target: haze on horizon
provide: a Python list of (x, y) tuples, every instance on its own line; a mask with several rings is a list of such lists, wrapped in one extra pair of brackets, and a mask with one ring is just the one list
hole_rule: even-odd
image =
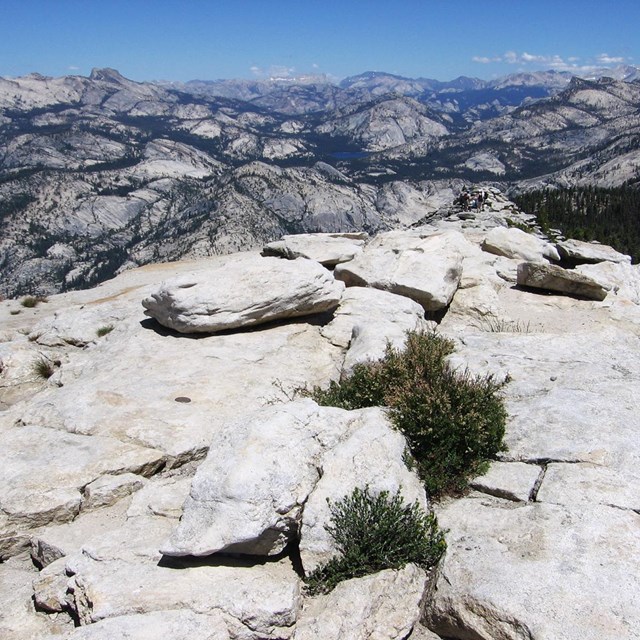
[(591, 68), (640, 63), (640, 42), (636, 32), (640, 19), (640, 4), (635, 0), (619, 0), (608, 5), (596, 0), (570, 0), (560, 3), (543, 0), (530, 3), (495, 0), (480, 3), (469, 0), (445, 1), (400, 0), (394, 4), (379, 0), (311, 0), (307, 2), (250, 0), (222, 1), (191, 0), (185, 4), (166, 0), (112, 0), (108, 2), (69, 0), (1, 0), (3, 17), (0, 27), (0, 76), (21, 76), (35, 71), (49, 76), (88, 75), (93, 67), (112, 67), (133, 80), (171, 80), (288, 77), (321, 73), (335, 80), (367, 71), (381, 71), (406, 76), (448, 80), (463, 75), (488, 79), (517, 72), (553, 69), (588, 74)]

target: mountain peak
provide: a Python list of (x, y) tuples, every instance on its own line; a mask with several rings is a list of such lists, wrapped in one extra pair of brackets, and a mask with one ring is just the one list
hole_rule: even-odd
[(111, 68), (93, 68), (89, 77), (92, 80), (97, 80), (116, 83), (121, 84), (127, 80), (116, 70)]

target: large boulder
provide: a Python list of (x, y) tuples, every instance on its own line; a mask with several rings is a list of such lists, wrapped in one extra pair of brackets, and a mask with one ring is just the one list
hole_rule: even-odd
[(280, 240), (269, 243), (262, 249), (262, 255), (280, 257), (288, 259), (294, 259), (301, 257), (314, 260), (328, 267), (351, 260), (361, 252), (369, 235), (364, 233), (324, 233), (285, 235)]
[(563, 260), (572, 264), (583, 264), (590, 263), (592, 264), (606, 261), (617, 263), (631, 263), (631, 257), (621, 253), (609, 246), (597, 243), (587, 242), (571, 239), (567, 239), (557, 244), (557, 248), (560, 255)]
[(564, 269), (559, 266), (539, 263), (526, 262), (518, 265), (517, 280), (518, 285), (523, 286), (577, 296), (600, 301), (605, 299), (609, 290), (608, 286), (599, 283), (589, 277), (575, 271)]
[(403, 436), (391, 428), (382, 410), (375, 408), (352, 411), (319, 406), (310, 399), (265, 408), (244, 420), (234, 422), (215, 436), (206, 460), (198, 467), (181, 521), (161, 550), (168, 556), (201, 556), (219, 552), (259, 555), (276, 555), (283, 551), (289, 542), (297, 538), (302, 525), (301, 556), (306, 570), (335, 553), (333, 542), (323, 528), (330, 518), (326, 499), (339, 500), (355, 488), (367, 485), (374, 491), (388, 490), (394, 494), (399, 488), (410, 503), (417, 500), (426, 508), (424, 490), (416, 476), (407, 469), (403, 460), (406, 444)]
[(517, 228), (496, 227), (488, 232), (482, 244), (482, 249), (486, 251), (497, 255), (529, 262), (546, 262), (550, 260), (559, 260), (560, 256), (554, 246), (548, 242)]
[[(416, 474), (408, 469), (406, 460), (408, 452), (407, 444), (403, 435), (392, 427), (382, 409), (374, 408), (364, 411), (363, 420), (344, 440), (325, 454), (322, 464), (322, 475), (306, 502), (302, 516), (299, 550), (303, 566), (307, 573), (337, 555), (334, 541), (325, 527), (331, 520), (330, 504), (339, 502), (352, 493), (353, 489), (368, 486), (374, 495), (385, 490), (392, 496), (399, 490), (406, 504), (418, 503), (423, 510), (429, 509), (424, 488)], [(356, 414), (360, 412), (344, 412)]]
[(369, 286), (407, 297), (420, 303), (426, 311), (435, 311), (445, 308), (451, 300), (460, 282), (463, 258), (458, 246), (464, 240), (458, 232), (435, 233), (426, 237), (405, 232), (382, 234), (372, 241), (354, 260), (336, 266), (334, 273), (336, 278), (343, 281), (349, 286)]
[(344, 286), (333, 278), (332, 274), (315, 261), (303, 259), (286, 260), (249, 254), (239, 254), (228, 258), (166, 282), (154, 293), (142, 301), (146, 315), (156, 319), (162, 325), (182, 333), (213, 333), (233, 329), (253, 326), (271, 321), (315, 314), (333, 309), (338, 305)]

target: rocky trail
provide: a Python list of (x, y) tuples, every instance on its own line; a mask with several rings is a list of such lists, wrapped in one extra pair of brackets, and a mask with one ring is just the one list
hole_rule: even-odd
[[(521, 231), (532, 221), (496, 192), (487, 211), (450, 215), (421, 226), (379, 234), (314, 234), (286, 237), (257, 252), (146, 266), (128, 271), (94, 289), (55, 295), (29, 309), (18, 300), (0, 301), (0, 599), (0, 636), (3, 640), (192, 639), (324, 639), (591, 640), (640, 638), (640, 419), (636, 408), (640, 379), (640, 268), (609, 248), (570, 241), (557, 245), (538, 234)], [(387, 343), (402, 346), (407, 330), (434, 329), (455, 341), (454, 366), (505, 381), (508, 448), (464, 497), (431, 503), (415, 473), (404, 464), (405, 442), (380, 407), (350, 411), (322, 406), (295, 394), (297, 388), (327, 384), (358, 363), (382, 357)], [(414, 565), (343, 582), (330, 594), (312, 597), (304, 593), (301, 575), (336, 553), (326, 529), (328, 504), (363, 486), (394, 492), (435, 510), (449, 547), (437, 570), (428, 574)]]

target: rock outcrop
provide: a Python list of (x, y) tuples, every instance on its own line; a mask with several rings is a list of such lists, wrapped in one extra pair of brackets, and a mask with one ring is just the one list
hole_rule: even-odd
[[(250, 253), (133, 269), (97, 288), (54, 296), (30, 309), (13, 300), (0, 301), (0, 599), (0, 636), (13, 640), (101, 640), (105, 638), (194, 637), (245, 640), (468, 638), (611, 640), (640, 637), (640, 576), (635, 559), (640, 554), (637, 389), (640, 384), (640, 279), (636, 265), (608, 260), (563, 271), (580, 280), (593, 279), (600, 292), (596, 299), (546, 290), (543, 296), (515, 283), (522, 254), (498, 255), (483, 249), (484, 240), (516, 214), (505, 205), (461, 219), (455, 215), (408, 231), (377, 235), (332, 272), (321, 265), (327, 254), (290, 260)], [(406, 442), (380, 407), (351, 411), (320, 406), (299, 394), (316, 385), (323, 386), (404, 342), (406, 330), (433, 330), (424, 310), (439, 310), (437, 330), (456, 342), (450, 365), (501, 382), (508, 418), (505, 440), (508, 447), (463, 497), (430, 503), (416, 474), (407, 467)], [(406, 500), (436, 511), (449, 547), (438, 569), (428, 574), (413, 565), (343, 582), (330, 594), (310, 597), (301, 577), (337, 553), (326, 527), (332, 515), (328, 506), (367, 484), (372, 491), (400, 491)], [(212, 279), (213, 290), (200, 295), (191, 308), (212, 310), (222, 298), (239, 301), (238, 310), (262, 307), (249, 320), (196, 334), (181, 333), (145, 317), (141, 303), (163, 290), (188, 294), (201, 287), (163, 287), (162, 282), (201, 282)], [(304, 303), (294, 294), (280, 320), (266, 310), (277, 296), (273, 273), (282, 274), (280, 291), (313, 290)], [(543, 242), (533, 267), (555, 271)], [(33, 364), (44, 357), (53, 367), (44, 373)], [(266, 322), (246, 327), (258, 317)]]
[(344, 287), (335, 280), (327, 270), (314, 261), (300, 258), (298, 262), (253, 256), (237, 256), (226, 261), (224, 266), (214, 264), (208, 269), (204, 267), (178, 279), (164, 283), (159, 290), (143, 300), (147, 315), (154, 318), (164, 326), (183, 333), (212, 333), (239, 328), (250, 327), (267, 322), (324, 312), (337, 307)]
[(462, 256), (456, 246), (461, 239), (452, 232), (434, 233), (425, 237), (420, 235), (397, 232), (378, 236), (354, 260), (338, 265), (335, 270), (335, 276), (350, 286), (369, 286), (405, 296), (418, 302), (426, 311), (437, 311), (448, 306), (458, 286), (462, 272)]
[(560, 266), (525, 262), (518, 265), (517, 280), (518, 285), (549, 291), (557, 292), (601, 301), (605, 299), (609, 288), (581, 273), (559, 267)]

